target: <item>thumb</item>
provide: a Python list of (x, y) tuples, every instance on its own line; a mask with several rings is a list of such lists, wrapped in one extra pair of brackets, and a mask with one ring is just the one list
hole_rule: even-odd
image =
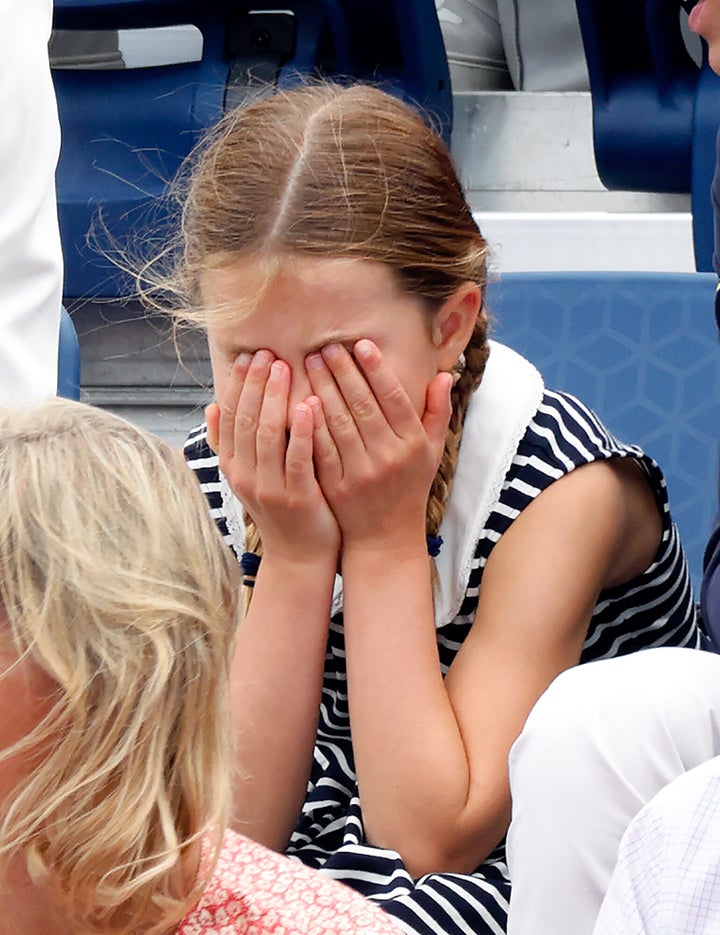
[(428, 386), (426, 397), (426, 408), (422, 418), (422, 424), (428, 438), (435, 448), (441, 451), (445, 441), (445, 437), (452, 410), (451, 398), (452, 380), (452, 374), (443, 371), (438, 373)]
[(209, 447), (217, 454), (219, 449), (219, 436), (220, 406), (215, 402), (208, 405), (205, 409), (205, 416), (207, 427), (207, 439)]

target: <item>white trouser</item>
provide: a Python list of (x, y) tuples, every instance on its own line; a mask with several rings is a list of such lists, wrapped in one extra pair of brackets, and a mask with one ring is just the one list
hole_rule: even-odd
[(49, 67), (47, 45), (51, 30), (52, 0), (0, 0), (0, 404), (11, 399), (23, 400), (55, 394), (57, 387), (58, 336), (62, 295), (62, 259), (57, 218), (55, 175), (60, 139), (56, 102)]
[(720, 754), (720, 655), (691, 649), (663, 648), (639, 652), (625, 657), (578, 666), (557, 678), (536, 704), (509, 756), (514, 815), (508, 835), (508, 860), (512, 891), (507, 935), (587, 935), (591, 933), (616, 860), (620, 840), (631, 819), (662, 788), (685, 771)]

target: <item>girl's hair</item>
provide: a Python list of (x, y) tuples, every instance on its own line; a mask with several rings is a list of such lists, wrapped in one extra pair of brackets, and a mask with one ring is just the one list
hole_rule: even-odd
[(182, 883), (189, 846), (211, 835), (216, 855), (228, 815), (232, 766), (228, 700), (228, 671), (235, 633), (237, 568), (207, 512), (205, 501), (182, 456), (155, 437), (106, 412), (65, 400), (54, 400), (38, 406), (0, 411), (0, 637), (19, 659), (41, 668), (56, 684), (51, 711), (25, 739), (0, 753), (1, 760), (20, 754), (30, 757), (34, 768), (0, 806), (0, 857), (23, 854), (30, 877), (52, 903), (57, 903), (84, 932), (157, 933), (171, 931), (197, 898), (214, 862), (206, 859), (196, 883)]
[[(354, 258), (382, 263), (393, 271), (402, 288), (424, 301), (429, 319), (460, 285), (469, 281), (486, 285), (488, 248), (472, 216), (445, 144), (410, 107), (376, 88), (359, 85), (347, 87), (319, 83), (279, 93), (229, 113), (200, 148), (194, 162), (184, 199), (180, 259), (164, 282), (165, 299), (169, 283), (177, 301), (176, 318), (205, 326), (218, 314), (231, 315), (232, 311), (203, 309), (200, 282), (203, 271), (228, 265), (245, 256), (265, 263), (268, 276), (287, 255)], [(435, 536), (442, 519), (453, 479), (464, 415), (473, 390), (481, 380), (487, 356), (487, 317), (480, 313), (453, 391), (453, 410), (444, 453), (427, 505), (427, 533)], [(247, 515), (247, 549), (260, 551), (255, 527)]]

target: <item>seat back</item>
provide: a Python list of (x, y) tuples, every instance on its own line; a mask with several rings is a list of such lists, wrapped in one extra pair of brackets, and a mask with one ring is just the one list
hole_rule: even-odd
[(621, 8), (602, 0), (576, 0), (592, 93), (595, 156), (600, 177), (606, 186), (613, 189), (671, 192), (690, 192), (694, 99), (699, 70), (686, 51), (680, 28), (680, 10), (678, 0), (625, 0)]
[(112, 253), (115, 241), (121, 252), (133, 236), (141, 240), (151, 231), (161, 245), (167, 234), (168, 207), (157, 200), (203, 132), (218, 120), (225, 108), (245, 98), (253, 81), (267, 87), (292, 85), (308, 75), (319, 74), (340, 80), (370, 80), (422, 105), (437, 116), (449, 137), (452, 111), (448, 66), (433, 0), (294, 0), (286, 5), (251, 3), (240, 0), (55, 0), (55, 35), (78, 39), (79, 31), (111, 33), (122, 51), (123, 41), (146, 46), (153, 57), (168, 30), (190, 31), (197, 38), (196, 51), (167, 64), (143, 67), (118, 55), (107, 57), (103, 69), (68, 67), (74, 63), (60, 59), (54, 73), (63, 141), (57, 176), (60, 225), (66, 266), (66, 297), (122, 296), (132, 292), (132, 285), (103, 253)]
[(81, 369), (79, 340), (73, 322), (67, 310), (63, 307), (61, 311), (58, 354), (58, 381), (57, 392), (58, 396), (78, 400), (80, 396), (80, 375)]
[(700, 69), (690, 56), (682, 36), (679, 0), (625, 0), (621, 10), (603, 0), (576, 0), (588, 67), (592, 95), (594, 147), (598, 174), (608, 189), (688, 193), (692, 195), (693, 235), (696, 269), (706, 271), (712, 270), (713, 218), (710, 190), (715, 164), (715, 141), (720, 121), (720, 80), (705, 61)]
[(702, 555), (717, 506), (717, 444), (720, 427), (720, 356), (713, 318), (714, 275), (705, 273), (599, 273), (513, 273), (488, 286), (486, 304), (495, 322), (495, 336), (524, 355), (539, 368), (549, 388), (571, 392), (596, 411), (610, 430), (623, 441), (638, 444), (659, 463), (666, 477), (672, 513), (679, 527), (697, 594), (702, 572)]

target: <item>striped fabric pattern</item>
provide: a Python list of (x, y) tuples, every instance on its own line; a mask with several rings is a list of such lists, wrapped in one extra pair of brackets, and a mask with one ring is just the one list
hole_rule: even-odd
[[(699, 635), (689, 577), (678, 535), (670, 516), (665, 483), (657, 464), (638, 448), (619, 443), (583, 404), (568, 394), (547, 391), (516, 452), (500, 496), (479, 539), (465, 597), (457, 618), (437, 632), (441, 668), (446, 672), (469, 631), (476, 612), (484, 567), (493, 547), (523, 509), (551, 483), (581, 465), (600, 460), (634, 457), (645, 473), (662, 512), (662, 541), (654, 561), (642, 575), (625, 585), (600, 593), (584, 646), (581, 662), (615, 656), (644, 648), (666, 645), (699, 646)], [(472, 874), (432, 873), (413, 881), (397, 853), (365, 844), (351, 742), (342, 618), (341, 612), (331, 620), (315, 756), (306, 801), (287, 853), (349, 885), (384, 907), (408, 934), (419, 935), (502, 935), (505, 931), (510, 888), (502, 845)], [(190, 434), (186, 447), (187, 462), (197, 475), (219, 527), (229, 543), (218, 485), (218, 461), (206, 445), (204, 426)]]

